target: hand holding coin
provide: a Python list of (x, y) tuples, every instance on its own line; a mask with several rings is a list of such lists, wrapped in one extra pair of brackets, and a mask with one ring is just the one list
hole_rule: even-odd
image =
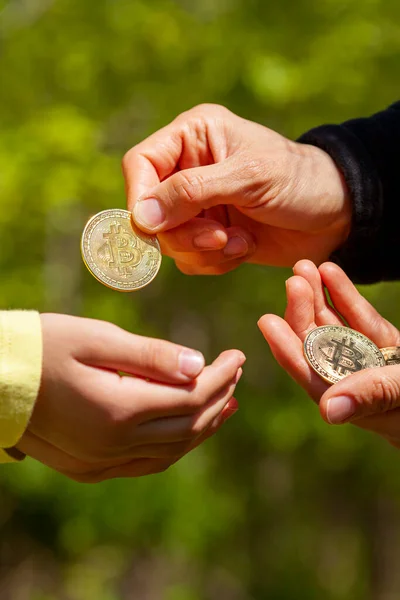
[(336, 325), (326, 325), (311, 330), (304, 341), (303, 349), (305, 358), (314, 371), (327, 383), (333, 384), (348, 376), (364, 369), (400, 364), (400, 346), (393, 346), (379, 349), (372, 341), (362, 334), (347, 327)]
[(110, 209), (98, 213), (89, 220), (82, 234), (81, 247), (82, 256), (85, 264), (93, 276), (106, 286), (117, 291), (131, 292), (142, 288), (151, 282), (157, 274), (161, 264), (162, 257), (159, 243), (156, 236), (148, 235), (135, 228), (131, 220), (131, 212), (120, 209)]
[[(349, 422), (383, 436), (392, 444), (400, 448), (400, 365), (394, 362), (399, 358), (400, 334), (398, 329), (381, 316), (359, 292), (341, 269), (332, 263), (325, 263), (318, 268), (311, 261), (302, 260), (294, 266), (295, 276), (287, 280), (287, 307), (284, 320), (275, 315), (264, 315), (259, 322), (259, 326), (278, 362), (307, 392), (318, 404), (323, 419), (332, 425)], [(305, 342), (307, 361), (304, 353)], [(329, 294), (329, 301), (325, 289)]]

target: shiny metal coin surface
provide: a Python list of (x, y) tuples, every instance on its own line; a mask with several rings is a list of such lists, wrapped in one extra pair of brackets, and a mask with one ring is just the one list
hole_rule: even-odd
[(381, 348), (380, 350), (384, 357), (387, 366), (388, 365), (393, 365), (400, 364), (400, 346), (392, 346), (394, 347), (389, 347)]
[(333, 384), (350, 375), (362, 369), (385, 366), (385, 360), (383, 354), (374, 343), (361, 333), (343, 326), (321, 326), (311, 331), (305, 339), (303, 348), (306, 360), (318, 375), (327, 382)]
[(118, 291), (131, 292), (142, 288), (150, 283), (158, 273), (162, 258), (160, 247), (157, 237), (148, 235), (135, 228), (131, 220), (131, 212), (120, 209), (110, 209), (98, 213), (89, 220), (84, 229), (81, 241), (81, 247), (82, 257), (87, 268), (96, 279), (108, 287)]

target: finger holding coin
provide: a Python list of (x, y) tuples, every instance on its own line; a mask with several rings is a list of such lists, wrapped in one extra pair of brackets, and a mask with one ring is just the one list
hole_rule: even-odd
[(132, 224), (130, 212), (122, 209), (109, 209), (98, 213), (91, 218), (86, 225), (82, 234), (81, 245), (82, 258), (87, 268), (96, 279), (108, 287), (118, 291), (129, 292), (138, 290), (149, 284), (156, 276), (160, 268), (162, 257), (159, 243), (157, 237), (143, 233)]

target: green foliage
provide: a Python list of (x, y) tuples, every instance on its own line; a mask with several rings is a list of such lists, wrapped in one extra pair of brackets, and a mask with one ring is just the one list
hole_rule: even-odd
[[(216, 102), (292, 137), (315, 125), (372, 113), (397, 98), (400, 49), (400, 4), (394, 0), (283, 0), (277, 4), (263, 0), (96, 0), (1, 0), (0, 26), (2, 70), (0, 157), (0, 231), (2, 236), (0, 306), (59, 311), (110, 320), (131, 331), (168, 338), (203, 350), (210, 359), (224, 348), (241, 347), (249, 358), (237, 395), (241, 409), (220, 434), (164, 474), (139, 480), (111, 481), (93, 487), (76, 484), (27, 459), (22, 465), (3, 467), (0, 474), (0, 589), (2, 599), (31, 598), (37, 600), (294, 600), (363, 600), (394, 597), (399, 584), (396, 558), (400, 545), (400, 490), (397, 452), (353, 427), (330, 428), (321, 422), (315, 407), (274, 362), (255, 325), (262, 312), (283, 312), (285, 270), (249, 266), (217, 279), (185, 278), (167, 258), (155, 283), (136, 295), (120, 295), (100, 285), (84, 270), (79, 253), (80, 232), (89, 215), (104, 208), (126, 206), (119, 162), (127, 149), (189, 107), (202, 102)], [(400, 284), (389, 284), (363, 290), (387, 318), (400, 324), (397, 312)]]

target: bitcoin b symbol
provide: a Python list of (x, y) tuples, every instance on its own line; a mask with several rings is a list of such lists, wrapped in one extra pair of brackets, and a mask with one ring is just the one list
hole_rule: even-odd
[(109, 233), (103, 233), (103, 238), (108, 241), (99, 248), (98, 253), (99, 257), (104, 261), (108, 263), (108, 267), (116, 270), (120, 276), (128, 276), (132, 274), (134, 268), (139, 265), (143, 257), (142, 253), (139, 247), (138, 240), (126, 231), (118, 223), (110, 225)]
[(329, 346), (325, 352), (321, 347), (321, 352), (324, 354), (325, 358), (332, 366), (337, 373), (341, 375), (347, 375), (359, 371), (363, 369), (362, 358), (363, 360), (363, 354), (355, 347), (355, 343), (352, 339), (347, 344), (348, 338), (344, 336), (341, 341), (333, 338), (331, 340), (333, 346)]

